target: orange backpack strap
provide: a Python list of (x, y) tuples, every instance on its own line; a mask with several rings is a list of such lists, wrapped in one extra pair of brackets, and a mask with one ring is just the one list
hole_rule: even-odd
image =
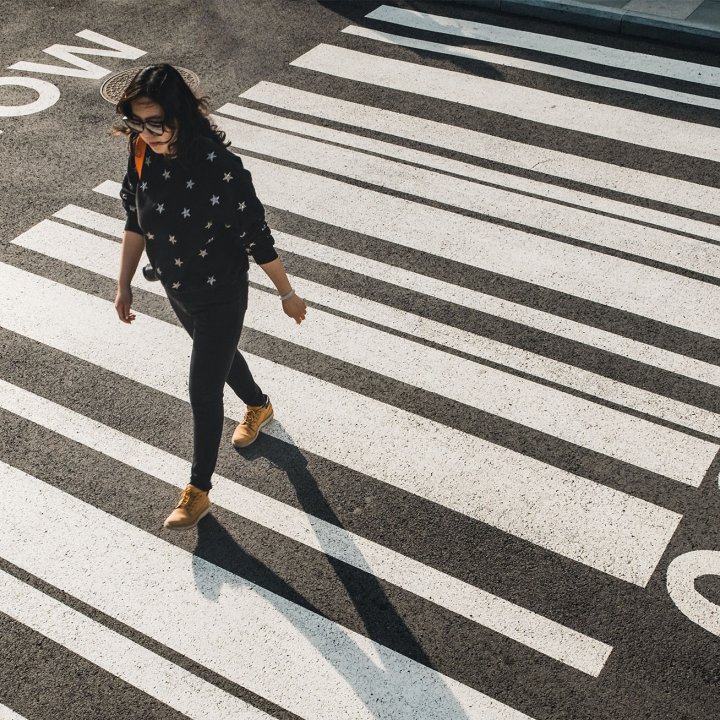
[(147, 147), (145, 141), (139, 136), (137, 136), (135, 141), (134, 150), (134, 157), (136, 170), (139, 178), (141, 177), (146, 148)]

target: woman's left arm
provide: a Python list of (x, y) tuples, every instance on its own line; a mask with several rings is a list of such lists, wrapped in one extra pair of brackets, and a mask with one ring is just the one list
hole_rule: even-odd
[(283, 309), (286, 315), (294, 319), (298, 325), (305, 319), (307, 307), (304, 301), (295, 292), (292, 288), (288, 279), (282, 262), (279, 257), (269, 262), (259, 265), (273, 283), (278, 292), (281, 297)]
[(283, 264), (274, 248), (274, 239), (265, 221), (265, 211), (255, 192), (250, 172), (244, 168), (241, 159), (228, 151), (218, 158), (222, 163), (216, 170), (218, 197), (221, 207), (229, 209), (231, 214), (227, 219), (238, 228), (238, 240), (245, 252), (253, 258), (271, 280), (281, 297), (283, 311), (299, 324), (305, 319), (307, 308), (305, 303), (293, 290), (287, 277)]

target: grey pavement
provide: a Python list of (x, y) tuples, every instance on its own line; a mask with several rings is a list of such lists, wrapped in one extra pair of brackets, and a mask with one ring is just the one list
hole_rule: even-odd
[(613, 32), (712, 50), (720, 49), (720, 1), (716, 0), (470, 0), (475, 4), (485, 8)]
[[(0, 720), (619, 720), (714, 720), (720, 717), (720, 491), (720, 151), (718, 53), (457, 3), (396, 0), (114, 1), (2, 1), (0, 248)], [(111, 73), (164, 60), (192, 70), (253, 179), (285, 265), (312, 311), (299, 329), (285, 316), (261, 269), (254, 266), (241, 347), (275, 407), (276, 419), (250, 448), (239, 453), (229, 441), (244, 406), (229, 392), (211, 514), (189, 533), (172, 533), (161, 526), (187, 478), (192, 457), (192, 415), (187, 396), (188, 339), (159, 285), (137, 279), (132, 303), (139, 322), (125, 327), (113, 313), (122, 211), (117, 188), (127, 165), (127, 144), (109, 133), (114, 111), (98, 92)]]

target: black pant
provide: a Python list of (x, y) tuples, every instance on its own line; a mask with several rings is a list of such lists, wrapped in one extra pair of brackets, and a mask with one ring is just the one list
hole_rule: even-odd
[(237, 349), (248, 301), (248, 283), (242, 281), (231, 298), (218, 302), (211, 298), (182, 299), (176, 294), (168, 293), (168, 299), (179, 320), (193, 339), (189, 384), (189, 391), (194, 423), (194, 445), (191, 484), (203, 490), (209, 490), (217, 459), (224, 421), (223, 390), (226, 382), (247, 405), (263, 405), (266, 398), (254, 380), (246, 362)]

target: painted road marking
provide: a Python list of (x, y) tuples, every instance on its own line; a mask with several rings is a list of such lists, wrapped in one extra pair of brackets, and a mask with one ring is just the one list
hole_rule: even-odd
[(576, 82), (608, 88), (712, 109), (720, 109), (720, 99), (671, 90), (650, 85), (584, 72), (496, 53), (467, 48), (460, 46), (427, 41), (356, 26), (349, 26), (341, 31), (344, 33), (376, 40), (380, 42), (422, 50), (434, 53), (466, 58), (483, 62), (515, 68), (530, 72), (553, 76)]
[(547, 125), (670, 152), (716, 161), (720, 160), (720, 128), (667, 118), (627, 109), (579, 99), (454, 71), (379, 56), (321, 43), (289, 64), (341, 78), (475, 107)]
[[(358, 366), (373, 372), (454, 400), (575, 444), (696, 487), (700, 484), (719, 449), (717, 445), (537, 383), (382, 331), (314, 308), (312, 321), (300, 334), (290, 324), (276, 323), (277, 301), (273, 295), (253, 290), (245, 320), (247, 327)], [(115, 278), (120, 260), (120, 246), (117, 242), (45, 220), (16, 238), (13, 243), (110, 278)], [(399, 312), (376, 303), (365, 313), (378, 324), (397, 316)], [(164, 297), (166, 291), (157, 283), (148, 283), (143, 279), (142, 287)], [(347, 304), (351, 309), (365, 302), (360, 298), (348, 295)], [(291, 279), (298, 292), (301, 286)]]
[[(720, 367), (702, 361), (546, 312), (502, 299), (378, 261), (285, 233), (274, 231), (276, 246), (280, 249), (442, 300), (521, 324), (645, 364), (716, 386), (720, 386)], [(105, 181), (93, 189), (99, 193), (119, 199), (120, 184), (113, 181)], [(117, 234), (121, 234), (125, 222), (116, 220)], [(63, 218), (65, 209), (56, 212), (55, 216)]]
[[(215, 115), (213, 119), (236, 149), (307, 167), (436, 202), (495, 218), (595, 245), (621, 251), (720, 279), (720, 246), (662, 230), (648, 227), (570, 207), (496, 188), (347, 148)], [(474, 242), (474, 238), (469, 238), (468, 246)]]
[[(643, 586), (648, 582), (681, 518), (679, 514), (443, 425), (256, 356), (245, 353), (257, 379), (277, 397), (276, 416), (283, 421), (269, 424), (265, 432), (338, 464), (343, 465), (627, 581)], [(186, 378), (191, 342), (182, 328), (139, 313), (133, 326), (120, 328), (112, 303), (14, 267), (0, 263), (0, 326), (187, 402)], [(225, 414), (237, 419), (244, 415), (244, 404), (228, 392)], [(306, 397), (323, 397), (323, 404), (307, 403)], [(366, 452), (371, 437), (373, 453)]]
[[(443, 720), (464, 713), (478, 720), (527, 720), (528, 716), (315, 613), (77, 499), (21, 471), (0, 462), (0, 475), (4, 489), (0, 498), (5, 530), (0, 536), (0, 556), (88, 604), (301, 717), (316, 720), (335, 720), (339, 717), (361, 720)], [(117, 592), (118, 568), (122, 567), (123, 593)], [(193, 623), (177, 622), (178, 617), (193, 616)], [(38, 535), (45, 541), (39, 547)]]
[(0, 703), (0, 720), (26, 720), (25, 716), (22, 716), (12, 710), (6, 706)]
[[(720, 416), (716, 413), (599, 375), (577, 367), (488, 338), (292, 275), (287, 276), (303, 298), (319, 305), (332, 308), (349, 315), (391, 328), (490, 362), (496, 363), (673, 423), (720, 439)], [(388, 282), (388, 276), (394, 268), (376, 261), (366, 261), (380, 265), (366, 267), (364, 258), (275, 231), (276, 247)], [(121, 238), (125, 226), (122, 220), (73, 205), (66, 205), (52, 216)], [(253, 282), (273, 290), (272, 281), (254, 264), (250, 265), (250, 274)], [(407, 282), (404, 287), (420, 290), (431, 296), (443, 298), (447, 294), (434, 292), (435, 287)], [(58, 251), (56, 245), (40, 240), (32, 248), (54, 256)], [(445, 298), (458, 303), (458, 298), (453, 293)]]
[(714, 635), (720, 636), (720, 606), (700, 593), (695, 586), (695, 581), (699, 578), (705, 576), (720, 576), (720, 552), (713, 550), (694, 550), (674, 558), (667, 569), (667, 587), (669, 595), (680, 611), (690, 620)]
[(319, 221), (493, 272), (632, 313), (710, 337), (720, 338), (720, 316), (715, 310), (720, 304), (720, 287), (620, 258), (559, 242), (383, 193), (312, 173), (246, 156), (242, 161), (252, 174), (256, 187), (262, 188), (263, 200), (268, 205)]
[[(243, 98), (302, 114), (335, 121), (353, 127), (359, 127), (437, 147), (441, 147), (520, 169), (533, 171), (625, 194), (634, 198), (645, 198), (706, 213), (720, 206), (720, 189), (641, 171), (490, 135), (470, 129), (452, 125), (263, 81), (241, 94)], [(644, 215), (642, 207), (634, 206), (638, 219), (661, 225), (650, 215)], [(523, 184), (523, 178), (515, 176), (514, 181), (519, 189), (532, 187)], [(562, 192), (562, 188), (554, 188), (553, 193)]]
[(384, 5), (366, 15), (367, 18), (389, 22), (427, 31), (449, 34), (471, 40), (479, 40), (556, 55), (621, 69), (720, 87), (720, 68), (676, 59), (630, 51), (553, 36), (518, 30), (461, 19), (430, 14)]
[(77, 33), (76, 36), (105, 47), (107, 49), (56, 44), (46, 48), (44, 52), (76, 67), (51, 65), (33, 62), (21, 61), (9, 66), (8, 69), (91, 79), (99, 79), (112, 72), (92, 62), (76, 56), (81, 55), (86, 55), (117, 58), (122, 59), (136, 59), (142, 57), (147, 52), (87, 29)]
[(38, 96), (35, 100), (21, 105), (0, 105), (0, 117), (16, 117), (38, 113), (54, 105), (60, 99), (60, 91), (56, 86), (44, 80), (38, 78), (12, 77), (0, 77), (0, 87), (9, 86), (26, 87), (36, 92)]
[[(395, 585), (592, 676), (599, 675), (611, 651), (612, 647), (383, 546), (225, 478), (215, 473), (213, 477), (212, 501), (214, 505), (225, 508), (238, 515)], [(190, 473), (191, 463), (39, 396), (0, 380), (0, 407), (178, 488), (183, 488)]]
[[(515, 206), (518, 202), (537, 202), (528, 198), (518, 197), (517, 192), (524, 192), (543, 198), (662, 227), (720, 241), (720, 227), (688, 218), (565, 188), (559, 186), (489, 169), (443, 156), (347, 132), (263, 112), (237, 104), (227, 103), (218, 109), (216, 113), (221, 113), (262, 125), (366, 151), (400, 161), (421, 165), (509, 190)], [(487, 186), (479, 189), (482, 196), (475, 201), (488, 199), (485, 193), (494, 191)], [(597, 230), (607, 218), (600, 220), (595, 216), (594, 239)], [(642, 233), (644, 229), (635, 224), (628, 226), (635, 233)], [(573, 237), (572, 227), (564, 229), (563, 234)], [(551, 212), (563, 212), (564, 208), (553, 205)], [(531, 224), (524, 213), (523, 224)], [(547, 208), (547, 203), (541, 203)]]
[[(289, 275), (292, 284), (305, 299), (317, 304), (424, 339), (428, 341), (556, 383), (714, 437), (720, 437), (720, 417), (717, 413), (656, 394), (520, 348), (472, 333), (295, 276)], [(275, 231), (276, 247), (388, 282), (393, 281), (392, 272), (407, 273), (400, 269)], [(73, 205), (66, 205), (52, 216), (120, 238), (125, 225), (122, 220)], [(450, 285), (451, 290), (443, 292), (445, 283), (418, 275), (417, 281), (397, 284), (436, 297), (485, 311), (487, 307), (469, 301), (474, 292), (467, 289), (468, 299), (456, 296), (465, 289)], [(250, 270), (252, 282), (273, 289), (272, 281), (255, 265), (251, 263)], [(40, 239), (32, 248), (54, 256), (59, 251), (56, 247)], [(622, 355), (629, 357), (627, 349), (622, 347)], [(645, 346), (650, 351), (657, 349)]]
[[(54, 599), (5, 572), (0, 570), (0, 611), (181, 713), (195, 720), (270, 720), (271, 716), (134, 642), (96, 621)], [(0, 462), (0, 473), (5, 481), (24, 481), (26, 475), (8, 469)], [(4, 715), (0, 705), (0, 720), (21, 716)]]

